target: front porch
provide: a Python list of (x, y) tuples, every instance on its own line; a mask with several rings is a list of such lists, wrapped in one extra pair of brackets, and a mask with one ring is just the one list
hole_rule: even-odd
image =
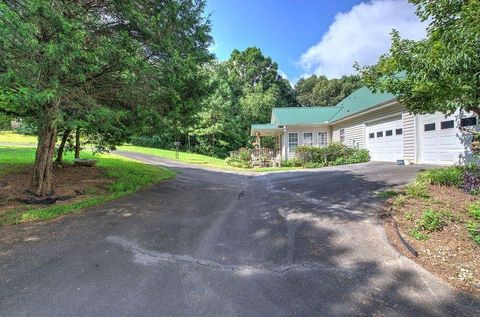
[[(242, 155), (248, 155), (248, 156), (253, 167), (275, 167), (281, 165), (282, 156), (283, 140), (282, 136), (285, 129), (274, 124), (253, 124), (251, 131), (251, 136), (255, 136), (255, 140), (253, 143), (254, 149), (243, 149), (230, 152), (230, 157), (236, 157)], [(262, 143), (262, 137), (273, 137), (273, 145), (271, 141), (264, 143), (269, 143), (267, 147)]]

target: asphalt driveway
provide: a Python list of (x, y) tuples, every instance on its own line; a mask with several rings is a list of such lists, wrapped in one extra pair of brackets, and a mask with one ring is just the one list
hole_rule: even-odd
[[(256, 175), (244, 175), (201, 169), (190, 166), (171, 164), (180, 173), (176, 179), (167, 181), (123, 199), (45, 224), (0, 228), (0, 237), (7, 237), (0, 246), (0, 316), (311, 316), (480, 316), (480, 300), (457, 292), (410, 260), (398, 254), (388, 243), (384, 232), (374, 213), (379, 203), (375, 191), (406, 184), (421, 167), (395, 165), (384, 163), (369, 163), (317, 170)], [(127, 155), (155, 164), (166, 164), (163, 160), (140, 154)]]

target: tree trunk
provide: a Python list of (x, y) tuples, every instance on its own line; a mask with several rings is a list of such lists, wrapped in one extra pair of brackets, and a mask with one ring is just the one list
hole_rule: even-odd
[(63, 164), (63, 157), (65, 145), (71, 132), (71, 130), (70, 129), (66, 129), (63, 134), (60, 145), (59, 146), (57, 154), (56, 161), (59, 164)]
[(80, 140), (80, 129), (78, 129), (76, 130), (75, 139), (75, 159), (79, 159), (80, 157), (80, 151), (81, 147)]
[(45, 113), (40, 125), (34, 168), (29, 190), (33, 194), (37, 196), (44, 196), (52, 194), (53, 162), (54, 153), (57, 134), (56, 121), (58, 113), (58, 104), (50, 104), (45, 107)]

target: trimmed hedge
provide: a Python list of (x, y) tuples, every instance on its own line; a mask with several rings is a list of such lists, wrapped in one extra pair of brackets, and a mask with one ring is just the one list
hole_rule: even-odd
[[(306, 146), (304, 145), (297, 147), (295, 159), (287, 161), (287, 166), (289, 161), (294, 161), (289, 164), (298, 164), (298, 166), (311, 167), (317, 167), (339, 165), (360, 163), (370, 161), (370, 156), (368, 150), (364, 149), (356, 149), (348, 147), (340, 143), (336, 143), (334, 142), (325, 147)], [(282, 165), (286, 166), (283, 162)]]

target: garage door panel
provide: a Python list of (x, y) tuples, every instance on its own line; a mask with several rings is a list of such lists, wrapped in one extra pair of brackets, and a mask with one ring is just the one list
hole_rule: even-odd
[[(402, 118), (391, 118), (378, 122), (367, 124), (366, 133), (367, 138), (366, 147), (369, 150), (372, 161), (395, 161), (403, 158), (403, 135), (396, 135), (394, 130), (402, 128)], [(386, 135), (386, 131), (392, 130), (392, 135), (388, 136)], [(382, 132), (384, 137), (377, 137), (377, 132)], [(374, 133), (374, 138), (369, 137), (370, 133)]]
[[(456, 115), (447, 117), (440, 113), (420, 116), (418, 121), (419, 123), (419, 163), (440, 164), (445, 164), (464, 163), (466, 159), (470, 162), (471, 156), (469, 153), (469, 138), (460, 131), (458, 129), (459, 122), (458, 113)], [(455, 122), (454, 128), (441, 129), (441, 122), (447, 121), (454, 120)], [(435, 131), (424, 131), (426, 124), (430, 124), (435, 122)]]

